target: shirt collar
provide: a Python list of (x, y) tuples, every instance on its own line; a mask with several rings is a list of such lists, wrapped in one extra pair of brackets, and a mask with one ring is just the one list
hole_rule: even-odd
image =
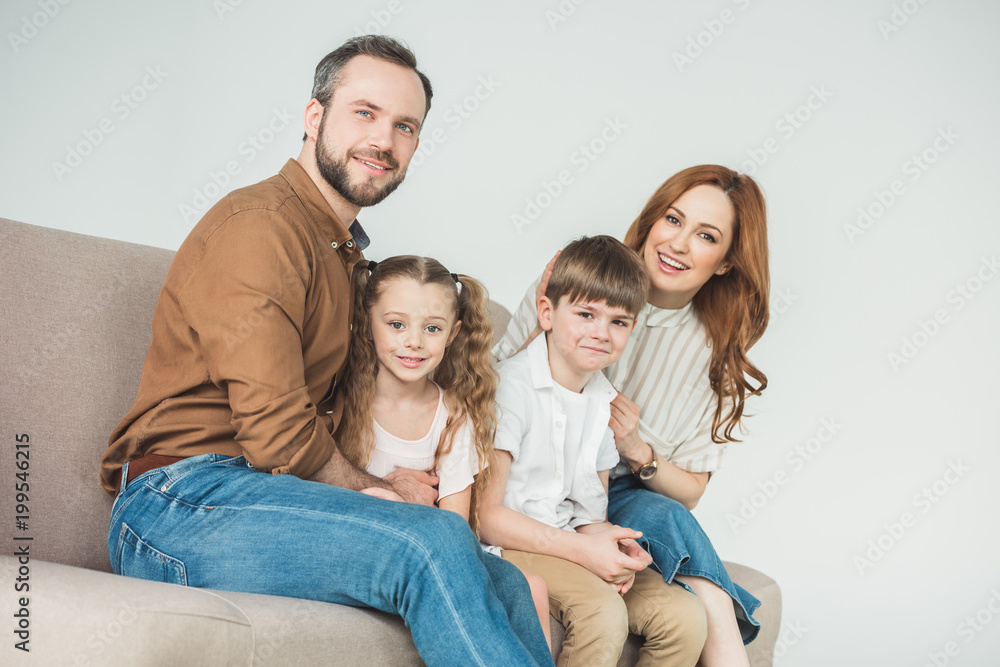
[(551, 375), (551, 370), (548, 361), (546, 336), (543, 331), (530, 343), (526, 349), (526, 353), (528, 356), (533, 386), (537, 389), (546, 387), (550, 387), (554, 385), (554, 381)]
[(364, 230), (356, 220), (348, 228), (336, 215), (304, 168), (295, 159), (290, 158), (281, 169), (280, 173), (287, 181), (305, 208), (308, 215), (329, 237), (331, 242), (337, 243), (334, 247), (343, 246), (349, 241), (348, 249), (356, 244), (362, 251), (370, 242)]
[(664, 309), (656, 307), (649, 303), (645, 304), (641, 311), (641, 315), (645, 321), (645, 325), (649, 327), (657, 327), (670, 328), (680, 326), (689, 320), (693, 314), (693, 301), (689, 301), (686, 305), (678, 309)]
[[(552, 376), (548, 358), (546, 336), (544, 332), (536, 337), (525, 350), (528, 356), (533, 386), (537, 389), (548, 387), (554, 387), (556, 384)], [(611, 398), (617, 395), (617, 391), (603, 373), (599, 371), (593, 374), (585, 386), (582, 393), (587, 395), (594, 394), (604, 394)]]

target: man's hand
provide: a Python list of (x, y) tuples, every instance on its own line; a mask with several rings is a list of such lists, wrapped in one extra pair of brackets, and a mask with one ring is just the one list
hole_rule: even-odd
[(384, 481), (392, 486), (392, 490), (406, 502), (430, 506), (434, 506), (438, 496), (438, 491), (434, 488), (438, 483), (438, 478), (426, 472), (404, 468), (398, 468), (382, 478)]

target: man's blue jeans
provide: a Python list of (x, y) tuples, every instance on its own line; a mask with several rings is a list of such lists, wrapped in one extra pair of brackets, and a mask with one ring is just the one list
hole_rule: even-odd
[(118, 574), (197, 587), (278, 595), (370, 607), (403, 616), (423, 661), (429, 665), (553, 665), (524, 577), (510, 564), (484, 554), (465, 520), (449, 511), (381, 499), (288, 475), (275, 476), (250, 469), (244, 458), (207, 454), (147, 472), (124, 485), (115, 500), (107, 545), (113, 568)]

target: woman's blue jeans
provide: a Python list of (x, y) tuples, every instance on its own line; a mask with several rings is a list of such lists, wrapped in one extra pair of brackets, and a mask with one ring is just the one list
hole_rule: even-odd
[(250, 469), (244, 458), (206, 454), (144, 473), (122, 487), (114, 503), (107, 546), (115, 573), (202, 588), (279, 595), (370, 607), (402, 616), (426, 665), (553, 665), (525, 579), (515, 567), (483, 552), (466, 522), (457, 514), (440, 509), (389, 501), (288, 475), (271, 475)]
[(644, 536), (638, 541), (652, 555), (654, 568), (661, 573), (667, 582), (672, 582), (677, 574), (702, 577), (711, 581), (727, 592), (733, 599), (735, 612), (744, 643), (749, 643), (757, 636), (760, 626), (752, 615), (760, 604), (759, 600), (733, 582), (705, 532), (689, 510), (680, 503), (647, 489), (634, 476), (624, 476), (611, 480), (609, 492), (609, 520), (614, 524), (641, 531)]

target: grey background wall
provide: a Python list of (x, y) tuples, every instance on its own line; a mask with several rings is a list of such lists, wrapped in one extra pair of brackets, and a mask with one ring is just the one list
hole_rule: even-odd
[(198, 218), (223, 192), (270, 176), (299, 151), (302, 118), (316, 61), (350, 35), (383, 32), (408, 41), (435, 84), (436, 96), (407, 182), (384, 203), (363, 213), (375, 259), (404, 251), (437, 256), (455, 270), (479, 275), (497, 300), (512, 308), (555, 249), (582, 233), (622, 234), (656, 186), (681, 167), (715, 161), (754, 175), (768, 196), (773, 282), (772, 324), (752, 355), (771, 380), (742, 443), (732, 446), (728, 469), (717, 474), (696, 513), (725, 557), (755, 566), (780, 580), (787, 603), (777, 662), (789, 665), (994, 665), (1000, 652), (1000, 591), (996, 415), (1000, 310), (1000, 235), (995, 208), (1000, 6), (988, 1), (848, 0), (838, 3), (749, 0), (668, 3), (559, 0), (496, 3), (396, 0), (329, 2), (230, 0), (170, 2), (7, 0), (0, 11), (1, 216), (80, 232), (176, 249)]

